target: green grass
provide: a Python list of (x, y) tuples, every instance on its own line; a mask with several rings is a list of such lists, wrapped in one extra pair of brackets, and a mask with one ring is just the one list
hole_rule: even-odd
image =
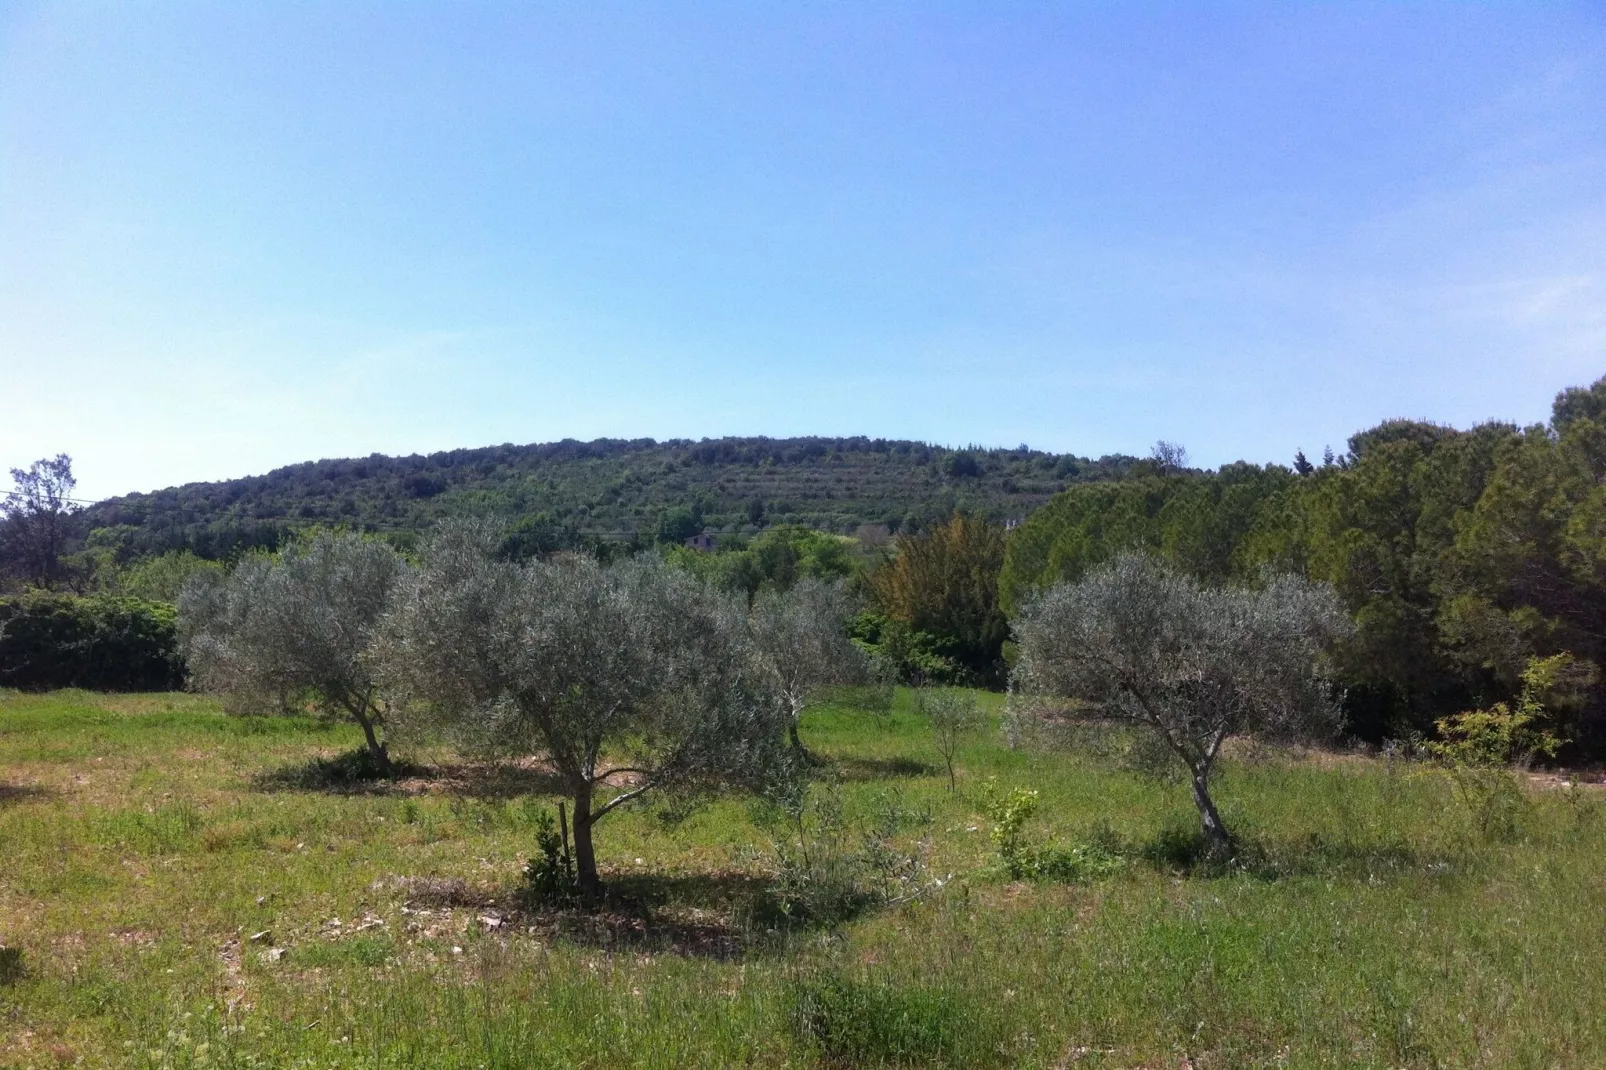
[[(907, 839), (928, 838), (932, 871), (954, 879), (916, 904), (864, 914), (837, 929), (776, 929), (755, 908), (770, 877), (749, 850), (766, 836), (747, 803), (725, 799), (676, 821), (651, 806), (610, 816), (597, 833), (604, 873), (629, 902), (599, 913), (519, 914), (511, 905), (544, 798), (538, 773), (507, 769), (487, 781), (445, 752), (413, 755), (439, 774), (359, 791), (300, 789), (278, 774), (337, 756), (360, 742), (356, 731), (302, 720), (235, 720), (198, 696), (0, 695), (0, 943), (22, 947), (25, 973), (0, 984), (0, 1067), (413, 1067), (992, 1066), (1195, 1067), (1595, 1067), (1606, 1065), (1606, 822), (1593, 798), (1536, 789), (1512, 842), (1484, 843), (1441, 775), (1342, 756), (1240, 755), (1225, 768), (1218, 799), (1245, 846), (1243, 866), (1225, 871), (1189, 867), (1195, 819), (1183, 787), (1138, 774), (1106, 749), (1014, 752), (992, 735), (962, 753), (959, 792), (951, 795), (925, 727), (905, 701), (884, 720), (825, 710), (805, 723), (806, 741), (830, 762), (850, 816), (894, 806), (932, 819), (908, 822)], [(988, 778), (1042, 793), (1029, 833), (1037, 845), (1105, 844), (1127, 861), (1112, 874), (1076, 883), (1010, 883), (999, 877), (980, 797)]]

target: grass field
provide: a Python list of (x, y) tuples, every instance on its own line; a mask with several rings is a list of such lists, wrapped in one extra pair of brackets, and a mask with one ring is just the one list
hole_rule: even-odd
[[(750, 848), (770, 841), (748, 804), (724, 800), (673, 822), (651, 807), (611, 815), (598, 829), (599, 859), (621, 901), (602, 913), (520, 911), (513, 900), (547, 786), (537, 768), (467, 769), (449, 754), (419, 754), (439, 774), (370, 793), (294, 787), (297, 767), (356, 745), (356, 731), (304, 721), (231, 719), (202, 696), (0, 693), (0, 943), (23, 948), (24, 972), (0, 985), (0, 1067), (626, 1067), (934, 1065), (1064, 1067), (1606, 1067), (1606, 822), (1591, 790), (1532, 789), (1516, 836), (1493, 844), (1479, 835), (1442, 774), (1358, 758), (1242, 752), (1225, 768), (1218, 797), (1250, 860), (1235, 872), (1189, 871), (1185, 855), (1195, 818), (1183, 787), (1151, 779), (1099, 748), (1015, 751), (991, 736), (961, 753), (959, 791), (951, 796), (924, 724), (901, 703), (889, 718), (821, 712), (805, 724), (805, 739), (827, 760), (848, 817), (898, 814), (906, 841), (928, 841), (931, 872), (954, 879), (916, 903), (869, 912), (834, 928), (779, 925), (761, 910), (770, 876)], [(998, 875), (979, 796), (987, 778), (1042, 793), (1030, 834), (1043, 843), (1103, 842), (1127, 860), (1116, 874), (1077, 884), (1012, 884)]]

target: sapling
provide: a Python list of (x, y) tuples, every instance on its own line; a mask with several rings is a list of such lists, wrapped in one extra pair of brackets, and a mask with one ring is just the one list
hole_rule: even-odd
[(954, 688), (927, 688), (917, 691), (917, 706), (930, 722), (935, 746), (944, 760), (948, 776), (950, 794), (956, 790), (955, 758), (962, 745), (981, 731), (985, 724), (985, 717), (974, 695), (966, 690)]
[(787, 729), (792, 748), (800, 754), (805, 750), (798, 730), (804, 713), (813, 705), (831, 697), (847, 697), (850, 688), (877, 697), (880, 691), (863, 686), (872, 682), (872, 668), (869, 658), (846, 634), (852, 606), (842, 585), (807, 577), (786, 590), (760, 590), (753, 601), (750, 624), (752, 638), (760, 663), (766, 668), (786, 702), (790, 718)]

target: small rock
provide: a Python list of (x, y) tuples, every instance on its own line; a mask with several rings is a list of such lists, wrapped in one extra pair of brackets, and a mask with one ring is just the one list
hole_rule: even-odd
[(459, 955), (463, 953), (462, 947), (458, 946), (453, 946), (451, 950), (454, 955)]
[(492, 915), (482, 915), (479, 919), (480, 923), (488, 930), (495, 930), (501, 927), (504, 923), (502, 918)]
[(276, 963), (282, 959), (287, 949), (276, 947), (267, 950), (264, 954), (265, 961), (272, 963)]

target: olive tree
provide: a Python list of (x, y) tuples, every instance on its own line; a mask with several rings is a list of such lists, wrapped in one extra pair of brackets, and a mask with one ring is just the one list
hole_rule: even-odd
[(873, 678), (869, 657), (847, 635), (847, 622), (853, 609), (842, 585), (807, 577), (786, 590), (760, 590), (754, 599), (751, 614), (751, 630), (757, 653), (784, 698), (789, 714), (787, 729), (791, 746), (799, 753), (804, 749), (798, 730), (803, 713), (831, 689), (866, 684)]
[(490, 560), (471, 532), (459, 529), (437, 537), (391, 618), (386, 649), (388, 671), (406, 697), (408, 710), (434, 717), (457, 741), (482, 751), (545, 757), (572, 803), (576, 881), (587, 894), (600, 889), (593, 839), (593, 827), (609, 813), (655, 789), (695, 792), (736, 787), (762, 788), (783, 779), (789, 767), (785, 736), (788, 708), (750, 639), (744, 601), (646, 555), (605, 567), (590, 558), (570, 555), (518, 565)]
[(180, 641), (193, 683), (201, 689), (233, 695), (246, 709), (267, 710), (294, 697), (308, 697), (322, 713), (354, 721), (363, 731), (368, 751), (382, 773), (391, 769), (386, 743), (381, 738), (388, 708), (379, 686), (374, 647), (377, 630), (407, 565), (388, 545), (354, 534), (324, 534), (273, 557), (247, 557), (230, 574), (202, 573), (193, 578), (180, 596)]
[(1078, 581), (1050, 588), (1025, 607), (1016, 625), (1019, 654), (1013, 682), (1020, 693), (1078, 698), (1102, 705), (1104, 716), (1149, 728), (1186, 767), (1211, 852), (1229, 854), (1232, 841), (1208, 789), (1212, 770), (1227, 736), (1242, 733), (1298, 738), (1336, 729), (1338, 713), (1328, 675), (1326, 651), (1353, 627), (1331, 588), (1290, 576), (1270, 576), (1257, 588), (1210, 588), (1144, 554), (1123, 554)]

